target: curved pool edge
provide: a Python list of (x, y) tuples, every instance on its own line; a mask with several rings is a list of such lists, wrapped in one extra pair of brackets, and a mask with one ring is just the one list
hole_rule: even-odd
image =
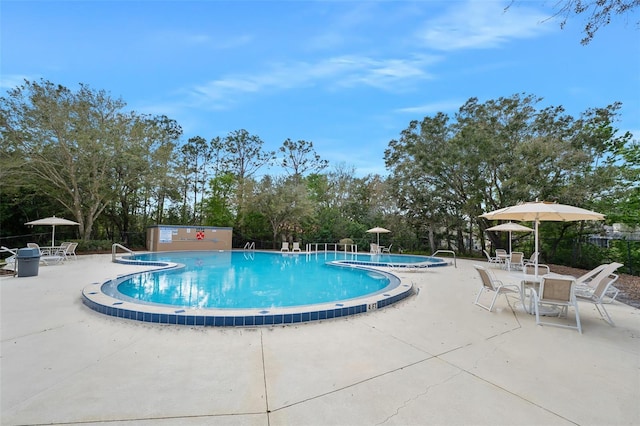
[[(350, 267), (375, 271), (399, 281), (398, 286), (361, 297), (336, 302), (288, 307), (237, 309), (193, 308), (135, 303), (113, 297), (102, 291), (103, 286), (112, 285), (116, 282), (142, 272), (125, 274), (101, 283), (97, 282), (87, 285), (82, 291), (82, 300), (85, 305), (96, 312), (115, 317), (151, 323), (199, 326), (240, 327), (272, 326), (327, 320), (361, 314), (380, 309), (400, 301), (416, 293), (413, 284), (408, 284), (392, 273), (359, 265), (344, 264), (335, 266)], [(121, 263), (133, 265), (156, 266), (158, 267), (145, 272), (181, 267), (178, 263), (116, 259), (116, 263)]]

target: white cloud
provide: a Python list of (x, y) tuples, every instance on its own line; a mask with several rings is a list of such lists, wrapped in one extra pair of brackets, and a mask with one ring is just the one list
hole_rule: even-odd
[(432, 114), (440, 112), (444, 113), (457, 111), (466, 101), (452, 100), (446, 100), (448, 101), (443, 101), (420, 105), (417, 106), (407, 107), (394, 110), (399, 113), (420, 114)]
[(513, 4), (506, 10), (507, 3), (499, 1), (481, 1), (469, 0), (465, 2), (453, 2), (448, 14), (426, 21), (423, 29), (418, 32), (418, 38), (429, 48), (446, 51), (470, 48), (495, 48), (513, 39), (520, 38), (533, 38), (552, 29), (550, 25), (541, 24), (549, 15), (529, 7)]
[(388, 91), (397, 91), (405, 89), (417, 81), (433, 78), (426, 69), (440, 58), (429, 56), (416, 56), (405, 58), (376, 59), (364, 56), (345, 55), (314, 62), (296, 62), (276, 64), (263, 73), (238, 75), (225, 77), (196, 86), (188, 90), (195, 101), (207, 103), (216, 102), (225, 104), (243, 94), (265, 91), (282, 90), (324, 85), (329, 89), (336, 88), (349, 88), (366, 86)]

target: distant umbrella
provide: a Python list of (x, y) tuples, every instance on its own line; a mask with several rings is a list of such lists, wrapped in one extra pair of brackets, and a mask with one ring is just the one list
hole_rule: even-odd
[(33, 226), (38, 225), (52, 226), (52, 241), (51, 246), (55, 246), (55, 227), (65, 225), (79, 225), (79, 223), (69, 220), (63, 218), (59, 218), (55, 216), (40, 219), (25, 223), (25, 225), (29, 225)]
[(512, 232), (533, 232), (534, 229), (515, 223), (511, 222), (501, 224), (486, 229), (486, 231), (490, 231), (509, 232), (509, 253), (511, 253)]
[(365, 231), (368, 233), (373, 233), (377, 234), (377, 244), (379, 247), (379, 234), (382, 233), (390, 233), (391, 231), (387, 229), (380, 227), (375, 227)]

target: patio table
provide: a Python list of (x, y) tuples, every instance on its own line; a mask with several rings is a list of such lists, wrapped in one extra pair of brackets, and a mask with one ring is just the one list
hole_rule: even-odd
[[(543, 275), (525, 274), (520, 273), (516, 274), (512, 273), (511, 276), (518, 279), (521, 291), (521, 297), (525, 311), (530, 314), (535, 314), (533, 296), (531, 293), (528, 297), (530, 302), (527, 305), (526, 301), (527, 296), (526, 291), (527, 287), (532, 291), (539, 291), (539, 287), (543, 276), (560, 277), (567, 276), (562, 274), (552, 273)], [(541, 311), (539, 315), (552, 316), (560, 315), (558, 309), (554, 307)]]
[(510, 271), (510, 259), (511, 255), (508, 253), (506, 254), (497, 254), (496, 257), (501, 261), (499, 262), (503, 265), (502, 268), (507, 270)]

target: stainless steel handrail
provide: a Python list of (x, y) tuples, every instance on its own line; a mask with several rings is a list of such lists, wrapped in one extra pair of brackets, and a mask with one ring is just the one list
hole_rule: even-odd
[(437, 257), (435, 256), (439, 253), (445, 253), (452, 254), (454, 259), (454, 267), (458, 268), (457, 267), (456, 259), (456, 255), (454, 251), (450, 250), (438, 250), (432, 254), (431, 257)]
[(135, 252), (122, 245), (118, 243), (114, 243), (112, 246), (112, 262), (115, 262), (116, 260), (116, 254), (117, 248), (120, 248), (131, 254), (135, 255)]

